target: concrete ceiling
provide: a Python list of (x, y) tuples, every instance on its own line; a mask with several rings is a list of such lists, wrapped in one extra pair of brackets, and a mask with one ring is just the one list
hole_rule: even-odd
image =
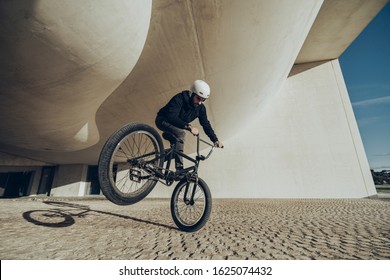
[(297, 64), (328, 60), (338, 58), (358, 36), (386, 4), (388, 0), (371, 1), (359, 0), (350, 0), (346, 1), (334, 0), (325, 0), (305, 42), (295, 62)]
[(0, 22), (2, 29), (0, 36), (0, 59), (2, 80), (0, 84), (0, 151), (54, 164), (81, 163), (96, 164), (100, 149), (107, 138), (114, 130), (131, 121), (140, 121), (153, 125), (156, 112), (174, 93), (188, 88), (194, 79), (206, 79), (212, 87), (212, 97), (207, 104), (209, 115), (221, 140), (233, 137), (242, 127), (251, 125), (251, 112), (261, 109), (284, 82), (294, 64), (298, 64), (338, 58), (349, 45), (388, 1), (384, 0), (369, 1), (355, 0), (281, 1), (254, 0), (242, 1), (175, 0), (133, 1), (83, 1), (42, 1), (4, 1), (0, 3)]

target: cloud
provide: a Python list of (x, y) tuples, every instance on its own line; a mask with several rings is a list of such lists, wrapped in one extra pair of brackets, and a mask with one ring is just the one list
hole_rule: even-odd
[(390, 152), (386, 153), (380, 154), (375, 154), (371, 156), (377, 157), (381, 157), (390, 156)]
[(371, 99), (355, 102), (352, 103), (352, 106), (356, 107), (359, 106), (365, 106), (378, 105), (390, 103), (390, 96), (385, 96), (387, 97), (383, 97)]
[(372, 126), (370, 125), (376, 124), (382, 120), (382, 118), (380, 117), (367, 117), (363, 118), (357, 118), (358, 126), (361, 127)]

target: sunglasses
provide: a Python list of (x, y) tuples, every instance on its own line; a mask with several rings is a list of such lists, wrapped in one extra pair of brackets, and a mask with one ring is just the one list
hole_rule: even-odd
[(206, 99), (199, 96), (195, 94), (195, 98), (196, 97), (198, 101), (203, 102), (207, 101), (206, 100)]

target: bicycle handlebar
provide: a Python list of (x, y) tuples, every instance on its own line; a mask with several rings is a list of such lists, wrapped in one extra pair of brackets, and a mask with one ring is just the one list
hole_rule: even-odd
[[(208, 142), (200, 138), (199, 134), (196, 135), (197, 139), (197, 154), (199, 158), (200, 156), (202, 160), (205, 160), (209, 158), (215, 148), (215, 145)], [(212, 147), (208, 154), (207, 155), (207, 156), (200, 155), (199, 149), (200, 145), (200, 141)]]

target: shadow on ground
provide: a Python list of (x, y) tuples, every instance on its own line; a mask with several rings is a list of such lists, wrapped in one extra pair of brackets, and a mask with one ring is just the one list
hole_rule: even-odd
[(96, 213), (100, 214), (113, 216), (128, 220), (132, 220), (134, 221), (166, 228), (173, 230), (178, 230), (177, 228), (167, 225), (133, 217), (97, 210), (93, 210), (88, 206), (80, 204), (63, 202), (49, 201), (45, 201), (42, 203), (56, 207), (51, 209), (42, 209), (27, 211), (22, 214), (23, 218), (27, 221), (34, 224), (39, 226), (52, 227), (58, 228), (71, 226), (76, 223), (76, 219), (83, 218), (92, 213)]

